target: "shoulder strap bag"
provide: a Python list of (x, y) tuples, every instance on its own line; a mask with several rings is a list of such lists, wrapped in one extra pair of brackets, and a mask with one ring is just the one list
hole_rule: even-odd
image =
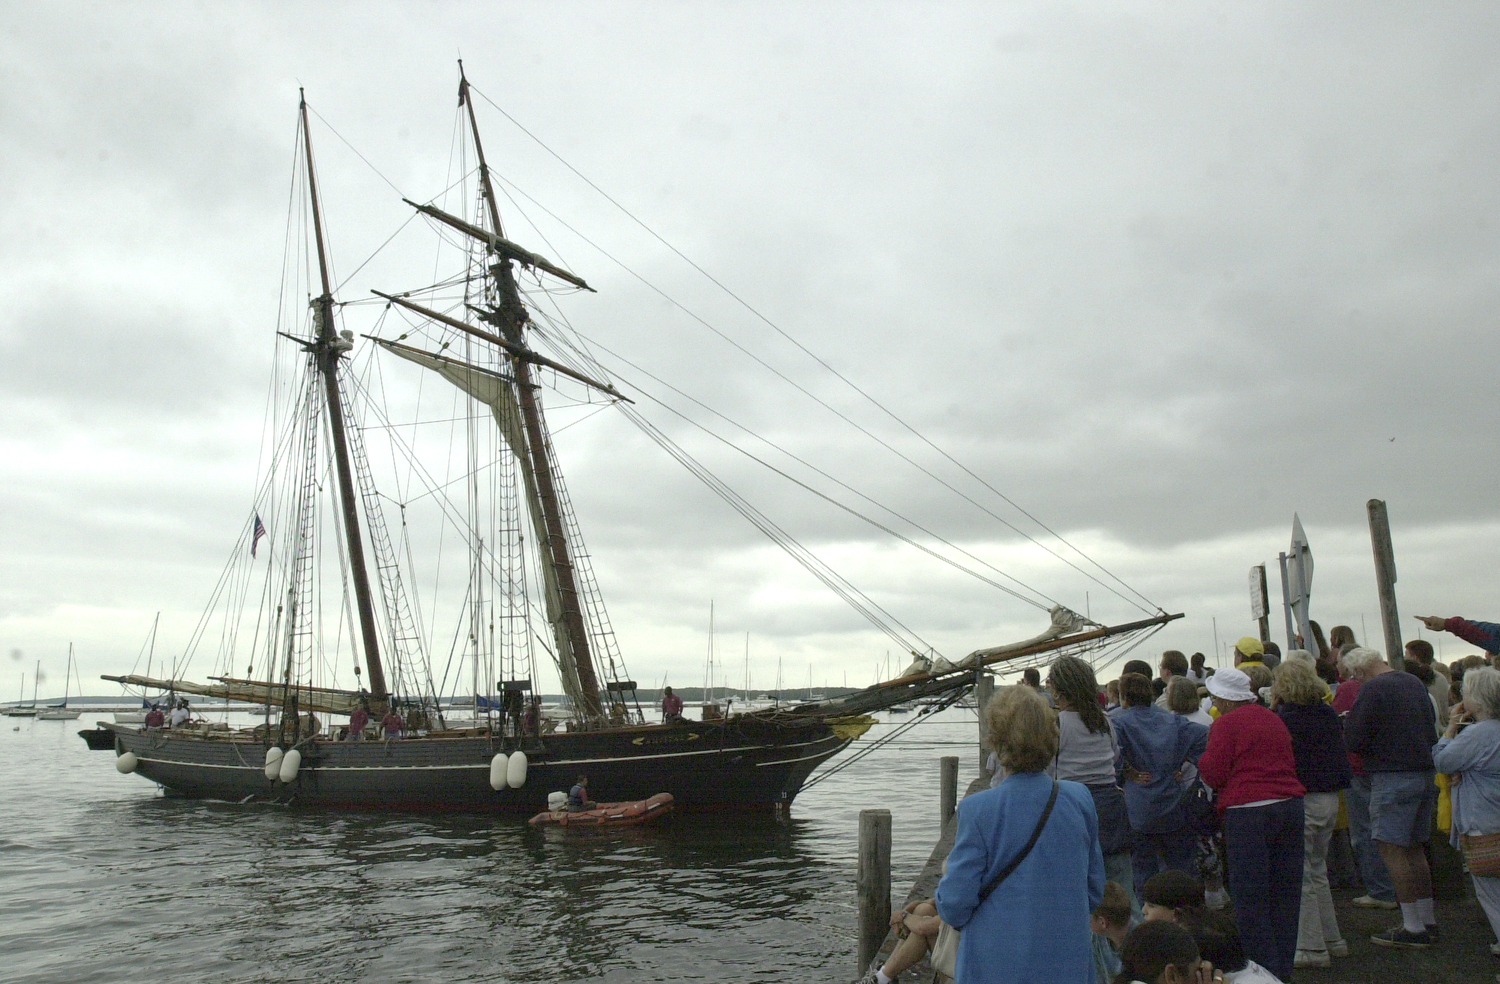
[[(1058, 782), (1053, 778), (1051, 793), (1044, 809), (1029, 840), (1023, 848), (979, 893), (979, 905), (983, 903), (1004, 880), (1012, 874), (1031, 852), (1035, 846), (1049, 818), (1058, 795)], [(961, 930), (951, 927), (944, 921), (933, 946), (929, 961), (937, 972), (951, 979), (955, 977), (957, 953), (961, 936)]]

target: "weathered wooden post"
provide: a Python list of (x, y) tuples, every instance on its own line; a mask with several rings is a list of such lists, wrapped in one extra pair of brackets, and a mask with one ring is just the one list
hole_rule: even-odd
[(1396, 670), (1404, 669), (1404, 652), (1394, 587), (1397, 578), (1386, 504), (1383, 500), (1370, 499), (1367, 505), (1387, 661)]
[(959, 758), (955, 756), (942, 756), (940, 760), (940, 811), (941, 825), (945, 828), (956, 810), (957, 798), (957, 785)]
[(989, 753), (986, 746), (987, 740), (984, 711), (995, 689), (995, 681), (993, 675), (980, 671), (977, 674), (975, 693), (978, 719), (979, 755), (979, 767), (983, 770)]
[(891, 870), (890, 866), (892, 823), (890, 811), (885, 809), (860, 810), (857, 865), (858, 922), (858, 962), (856, 976), (865, 976), (888, 932), (891, 913)]

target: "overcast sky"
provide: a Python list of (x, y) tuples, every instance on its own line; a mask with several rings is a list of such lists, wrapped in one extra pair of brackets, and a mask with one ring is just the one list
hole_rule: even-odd
[[(564, 300), (578, 331), (977, 555), (1102, 621), (1138, 617), (1138, 610), (1045, 555), (807, 397), (807, 391), (1018, 527), (1029, 522), (768, 326), (771, 322), (932, 442), (1163, 608), (1188, 615), (1148, 644), (1207, 653), (1251, 630), (1245, 572), (1284, 549), (1297, 511), (1318, 557), (1312, 616), (1380, 641), (1365, 500), (1389, 502), (1406, 636), (1420, 613), (1495, 618), (1497, 428), (1490, 395), (1498, 355), (1500, 10), (1491, 4), (503, 4), (6, 4), (0, 43), (0, 645), (13, 689), (38, 658), (58, 677), (71, 640), (86, 678), (129, 669), (158, 610), (164, 649), (181, 649), (251, 508), (284, 256), (298, 86), (307, 87), (334, 258), (347, 300), (430, 281), (435, 238), (415, 222), (363, 270), (356, 270), (410, 215), (399, 196), (432, 201), (452, 180), (458, 56), (480, 91), (755, 310), (737, 304), (567, 170), (489, 104), (479, 104), (489, 161), (517, 197), (506, 231), (585, 276), (599, 292)], [(710, 600), (735, 680), (747, 631), (756, 686), (771, 686), (779, 657), (788, 682), (867, 683), (890, 645), (615, 415), (561, 410), (557, 445), (630, 670), (641, 682), (700, 684)], [(643, 400), (644, 411), (928, 642), (950, 657), (1040, 631), (1046, 616), (895, 543), (764, 472)], [(782, 374), (756, 364), (682, 310), (688, 309)], [(349, 327), (366, 331), (377, 309), (349, 309)], [(646, 379), (607, 358), (624, 385)], [(1472, 650), (1445, 636), (1445, 658)]]

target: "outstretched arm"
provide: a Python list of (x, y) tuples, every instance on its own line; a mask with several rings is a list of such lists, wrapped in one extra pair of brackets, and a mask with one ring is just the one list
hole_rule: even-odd
[(1474, 621), (1458, 617), (1416, 616), (1426, 627), (1433, 631), (1447, 631), (1491, 653), (1500, 653), (1500, 624)]

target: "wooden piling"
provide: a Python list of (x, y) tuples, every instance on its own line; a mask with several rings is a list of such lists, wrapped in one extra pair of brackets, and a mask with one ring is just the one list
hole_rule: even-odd
[(888, 931), (891, 912), (891, 867), (892, 821), (890, 811), (885, 809), (860, 810), (857, 864), (858, 925), (858, 949), (856, 977), (865, 976)]
[(1394, 588), (1397, 579), (1386, 504), (1383, 500), (1371, 499), (1366, 503), (1371, 535), (1387, 662), (1396, 670), (1404, 669), (1404, 653)]
[(943, 756), (940, 760), (940, 822), (945, 827), (956, 810), (957, 798), (957, 785), (959, 758), (955, 756)]
[(995, 681), (993, 675), (981, 671), (977, 675), (975, 694), (978, 719), (979, 755), (979, 766), (982, 772), (989, 753), (987, 746), (987, 737), (985, 723), (985, 709), (995, 689)]

